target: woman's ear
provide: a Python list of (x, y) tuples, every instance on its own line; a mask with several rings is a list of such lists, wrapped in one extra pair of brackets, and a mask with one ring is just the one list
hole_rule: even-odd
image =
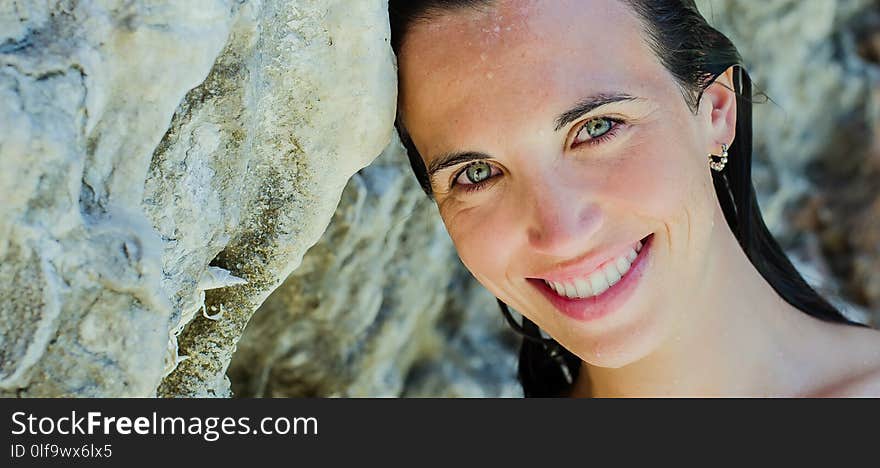
[(706, 152), (716, 153), (720, 152), (720, 143), (730, 145), (735, 137), (737, 116), (736, 95), (733, 84), (734, 67), (730, 66), (726, 71), (719, 75), (713, 83), (704, 90), (701, 108), (706, 107), (703, 111), (708, 113), (703, 118), (706, 127), (710, 147)]

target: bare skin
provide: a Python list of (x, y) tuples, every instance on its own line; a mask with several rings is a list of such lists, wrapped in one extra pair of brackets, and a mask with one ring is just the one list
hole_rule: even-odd
[[(480, 158), (454, 164), (433, 174), (432, 185), (440, 214), (464, 264), (489, 291), (534, 322), (584, 362), (570, 396), (880, 396), (880, 332), (817, 320), (784, 302), (748, 261), (725, 221), (713, 187), (706, 155), (735, 140), (736, 107), (731, 68), (706, 89), (696, 115), (687, 106), (676, 83), (644, 42), (640, 21), (624, 4), (614, 0), (499, 0), (493, 8), (445, 13), (410, 30), (399, 56), (402, 119), (428, 167), (451, 152), (480, 152)], [(596, 320), (580, 320), (561, 313), (535, 286), (535, 280), (545, 278), (581, 259), (605, 258), (622, 245), (634, 243), (653, 233), (644, 271), (630, 297)], [(560, 115), (587, 96), (630, 96), (602, 105), (556, 128)]]

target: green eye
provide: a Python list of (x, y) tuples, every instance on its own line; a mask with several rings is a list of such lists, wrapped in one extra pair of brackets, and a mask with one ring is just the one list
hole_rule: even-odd
[(477, 162), (467, 167), (465, 174), (468, 180), (472, 184), (478, 184), (491, 177), (491, 166), (485, 162)]
[(602, 144), (615, 137), (619, 130), (626, 122), (620, 119), (605, 117), (596, 117), (587, 121), (580, 127), (576, 136), (572, 143), (572, 147), (580, 146), (580, 144), (593, 145), (597, 145)]
[(600, 137), (609, 131), (610, 131), (613, 125), (611, 120), (604, 118), (597, 118), (589, 120), (582, 128), (580, 133), (586, 131), (590, 138), (596, 138)]

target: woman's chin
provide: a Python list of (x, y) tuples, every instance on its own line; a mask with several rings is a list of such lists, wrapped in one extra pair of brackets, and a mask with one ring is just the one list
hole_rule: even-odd
[(573, 343), (568, 349), (589, 365), (597, 367), (613, 369), (621, 368), (635, 363), (644, 359), (657, 351), (668, 338), (668, 327), (663, 326), (662, 317), (655, 314), (646, 314), (636, 317), (630, 316), (633, 321), (615, 330), (606, 330), (597, 335), (564, 338)]

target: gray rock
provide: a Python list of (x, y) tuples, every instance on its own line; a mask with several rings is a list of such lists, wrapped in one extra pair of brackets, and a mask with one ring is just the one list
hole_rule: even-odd
[(299, 268), (265, 301), (248, 325), (229, 370), (236, 396), (387, 396), (414, 395), (497, 396), (522, 394), (515, 382), (515, 344), (492, 296), (469, 275), (459, 260), (434, 205), (419, 189), (400, 144), (391, 145), (372, 165), (355, 174), (344, 191), (340, 205), (321, 241), (308, 252)]
[[(0, 164), (0, 251), (2, 280), (0, 390), (24, 396), (151, 396), (229, 395), (225, 370), (243, 327), (264, 298), (297, 267), (303, 254), (323, 233), (349, 176), (369, 163), (390, 141), (396, 91), (393, 56), (388, 45), (387, 6), (383, 1), (108, 1), (0, 2)], [(204, 291), (210, 267), (221, 268), (248, 283)], [(198, 315), (204, 296), (209, 309), (223, 306), (224, 314), (213, 321)]]

